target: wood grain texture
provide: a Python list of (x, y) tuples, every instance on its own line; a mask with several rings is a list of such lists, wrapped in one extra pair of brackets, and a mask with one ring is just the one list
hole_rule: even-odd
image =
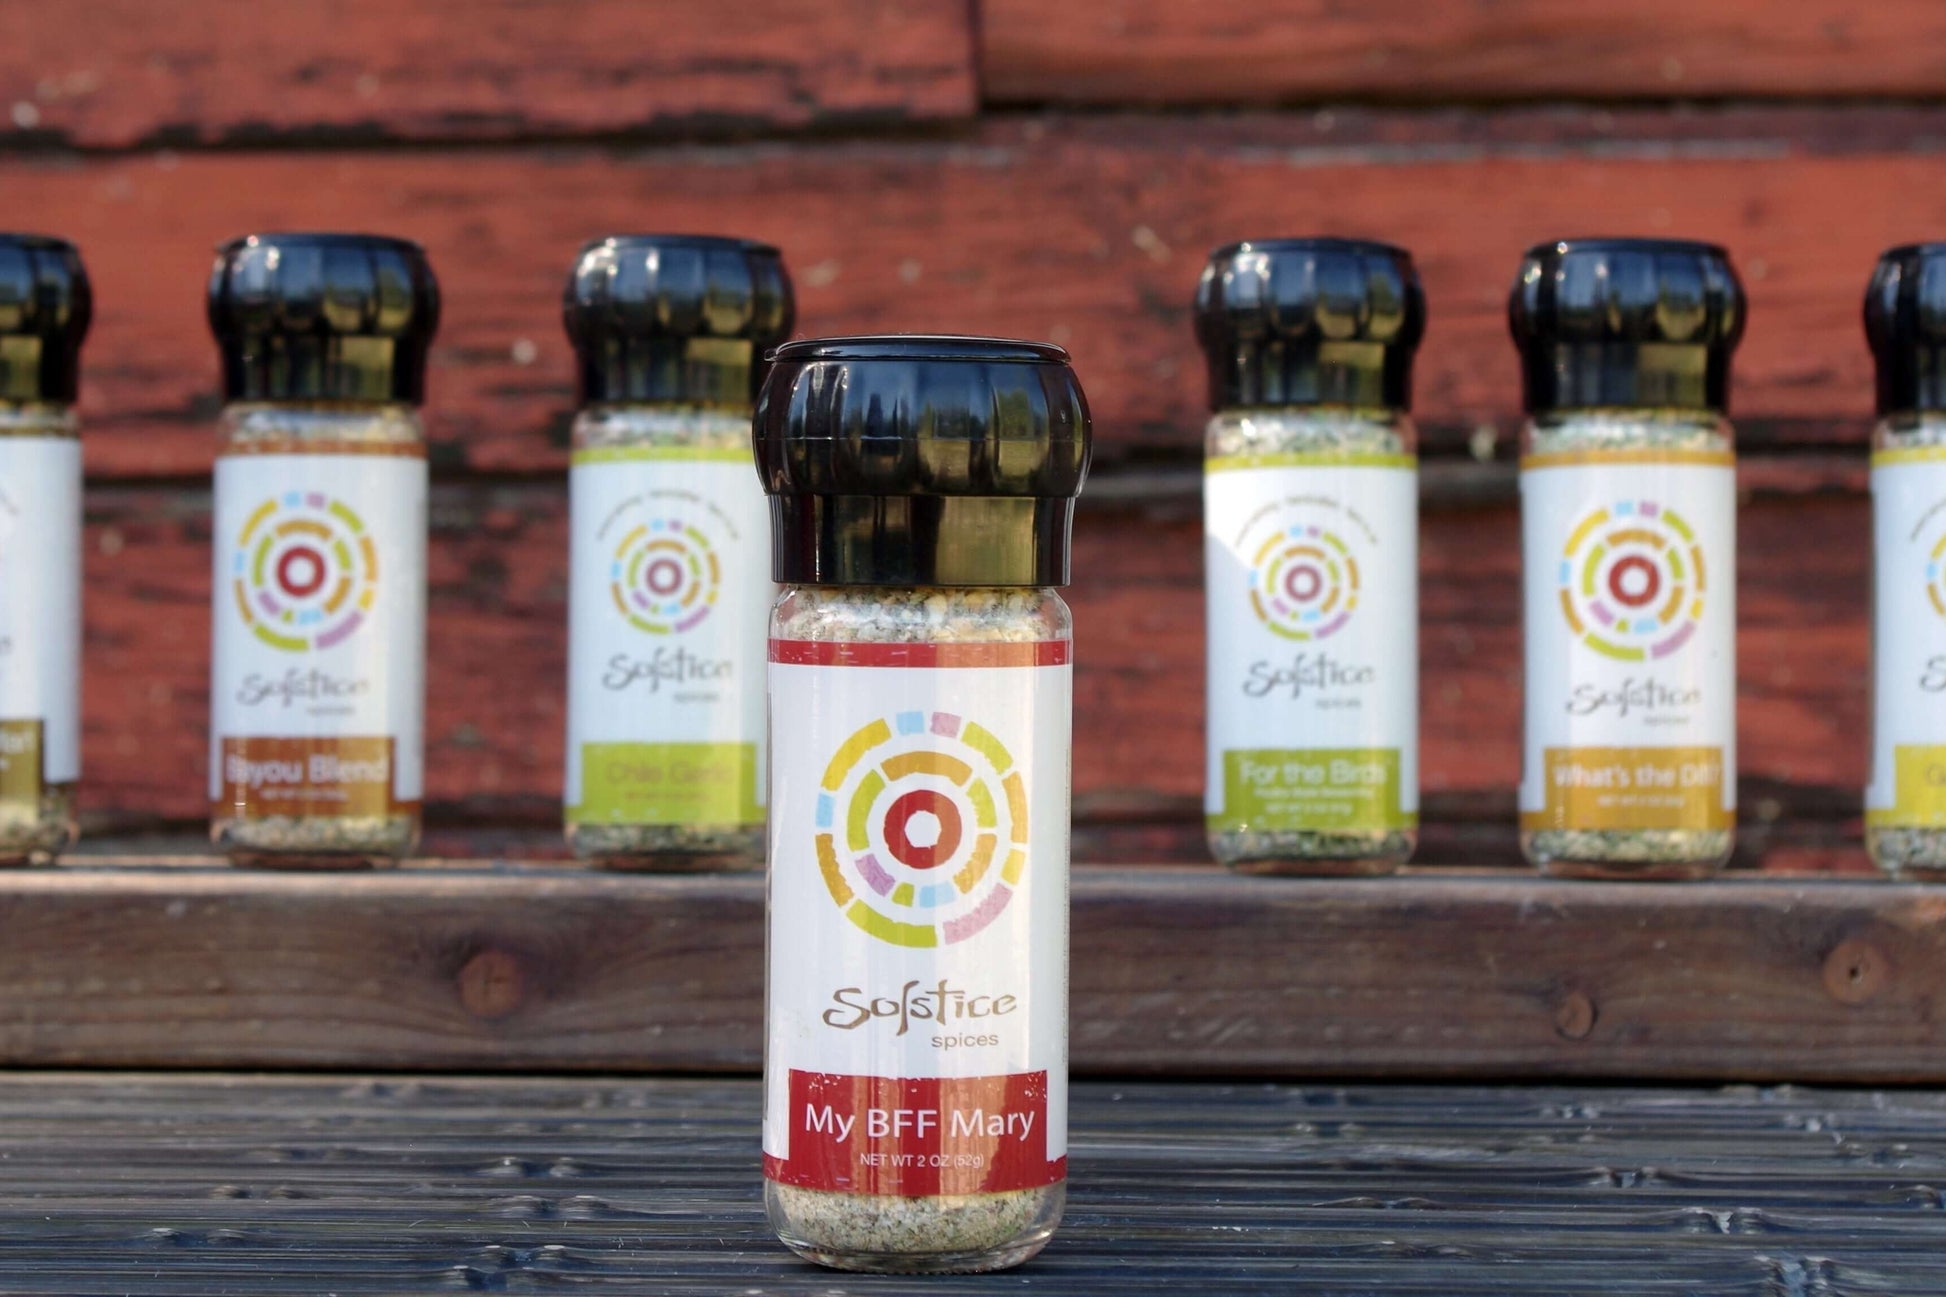
[(1210, 105), (1342, 100), (1467, 100), (1573, 99), (1935, 97), (1946, 90), (1945, 26), (1937, 8), (1921, 2), (1866, 4), (1843, 0), (1777, 5), (1755, 0), (1653, 1), (1594, 7), (1568, 0), (1386, 0), (1346, 7), (1321, 0), (1271, 0), (1247, 5), (1190, 3), (1183, 0), (1073, 0), (1053, 6), (1033, 0), (989, 0), (981, 6), (981, 53), (986, 93), (998, 102)]
[[(1072, 970), (1072, 1064), (1079, 1073), (1352, 1076), (1564, 1076), (1941, 1082), (1946, 1076), (1946, 911), (1939, 890), (1869, 881), (1752, 880), (1659, 886), (1559, 883), (1521, 875), (1298, 883), (1233, 877), (1214, 869), (1076, 870)], [(16, 874), (0, 881), (0, 1058), (6, 1065), (738, 1071), (756, 1068), (761, 1050), (763, 885), (759, 876), (622, 877), (458, 863), (375, 875), (301, 877), (218, 869), (67, 869)]]
[[(567, 534), (565, 492), (555, 483), (446, 486), (434, 490), (430, 568), (427, 799), (434, 821), (536, 826), (557, 823), (564, 737)], [(1192, 495), (1082, 503), (1069, 599), (1077, 624), (1075, 791), (1081, 821), (1191, 821), (1201, 813), (1204, 674), (1200, 505)], [(101, 487), (89, 497), (83, 806), (94, 829), (199, 820), (205, 813), (209, 528), (205, 493)], [(1857, 494), (1755, 497), (1741, 510), (1740, 754), (1747, 818), (1758, 824), (1804, 814), (1841, 821), (1856, 812), (1865, 775), (1869, 505)], [(1519, 764), (1520, 650), (1517, 512), (1506, 505), (1431, 508), (1422, 516), (1422, 785), (1434, 799), (1428, 813), (1508, 820)]]
[(1807, 117), (1531, 114), (1517, 121), (1400, 117), (1186, 120), (1122, 117), (1000, 121), (956, 138), (605, 152), (582, 149), (204, 154), (0, 159), (0, 227), (43, 227), (80, 240), (97, 284), (98, 321), (84, 357), (89, 464), (100, 477), (193, 476), (208, 471), (216, 367), (201, 308), (211, 245), (244, 229), (277, 227), (377, 228), (424, 240), (447, 291), (443, 330), (433, 352), (430, 412), (439, 471), (557, 471), (573, 388), (557, 305), (567, 263), (585, 237), (618, 228), (711, 229), (769, 239), (783, 246), (798, 283), (802, 332), (949, 329), (1053, 339), (1070, 347), (1095, 412), (1103, 463), (1193, 459), (1207, 412), (1188, 305), (1206, 248), (1243, 235), (1313, 231), (1392, 238), (1416, 251), (1431, 297), (1431, 326), (1420, 357), (1417, 410), (1434, 453), (1510, 452), (1520, 420), (1515, 356), (1505, 330), (1505, 295), (1521, 250), (1537, 240), (1588, 231), (1694, 235), (1728, 243), (1751, 289), (1751, 325), (1736, 368), (1735, 407), (1747, 445), (1856, 445), (1870, 421), (1871, 373), (1858, 316), (1865, 278), (1882, 247), (1946, 230), (1946, 201), (1929, 141), (1946, 127), (1946, 108)]
[(683, 0), (582, 0), (568, 7), (511, 0), (351, 0), (326, 6), (286, 3), (241, 6), (230, 0), (72, 0), (55, 15), (30, 4), (0, 9), (0, 95), (16, 142), (54, 140), (90, 148), (343, 140), (518, 138), (634, 134), (657, 136), (832, 124), (882, 124), (967, 115), (975, 105), (969, 6), (954, 0), (839, 0), (812, 6), (781, 0), (746, 0), (732, 12)]
[[(1936, 1092), (1413, 1087), (1083, 1083), (1073, 1089), (1067, 1218), (1049, 1248), (1027, 1267), (973, 1289), (1104, 1297), (1181, 1292), (1186, 1275), (1206, 1293), (1310, 1292), (1440, 1294), (1444, 1297), (1552, 1297), (1586, 1290), (1593, 1267), (1614, 1294), (1913, 1294), (1941, 1289), (1939, 1167), (1946, 1158), (1946, 1101)], [(0, 1293), (379, 1293), (480, 1290), (909, 1297), (941, 1291), (941, 1279), (843, 1276), (794, 1261), (767, 1230), (758, 1197), (756, 1082), (27, 1075), (0, 1077), (0, 1147), (10, 1228), (0, 1235)]]

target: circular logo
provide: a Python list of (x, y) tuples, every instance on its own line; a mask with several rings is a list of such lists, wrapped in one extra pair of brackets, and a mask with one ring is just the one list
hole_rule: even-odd
[(1927, 592), (1932, 605), (1941, 617), (1946, 617), (1946, 533), (1942, 533), (1928, 557), (1926, 567)]
[(1252, 560), (1251, 601), (1258, 616), (1274, 633), (1300, 641), (1325, 639), (1348, 624), (1360, 596), (1360, 568), (1349, 545), (1335, 532), (1314, 524), (1298, 524), (1279, 529), (1261, 545)]
[(718, 599), (721, 571), (719, 557), (702, 530), (678, 518), (655, 518), (639, 524), (624, 535), (613, 554), (610, 575), (612, 596), (620, 613), (633, 627), (657, 635), (686, 632), (704, 619)]
[(370, 615), (377, 593), (378, 569), (376, 545), (362, 518), (346, 503), (318, 492), (290, 491), (264, 501), (247, 519), (238, 536), (232, 560), (234, 591), (241, 617), (259, 639), (276, 648), (293, 652), (329, 648), (349, 638)]
[(1027, 866), (1028, 812), (1024, 777), (1000, 739), (977, 723), (946, 712), (911, 711), (876, 720), (856, 731), (840, 746), (827, 767), (816, 799), (815, 844), (819, 867), (833, 900), (859, 928), (886, 942), (907, 947), (933, 947), (964, 942), (990, 925), (1007, 906)]
[(1691, 526), (1681, 515), (1650, 500), (1623, 500), (1588, 511), (1571, 530), (1558, 570), (1559, 596), (1568, 626), (1589, 648), (1612, 658), (1629, 661), (1660, 659), (1675, 653), (1694, 636), (1704, 605), (1706, 571), (1702, 549)]

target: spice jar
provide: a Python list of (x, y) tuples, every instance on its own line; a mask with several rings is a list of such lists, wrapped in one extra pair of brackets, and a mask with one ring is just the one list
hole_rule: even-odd
[(1523, 437), (1521, 468), (1525, 649), (1524, 759), (1519, 803), (1522, 849), (1549, 873), (1585, 877), (1684, 878), (1715, 872), (1731, 854), (1735, 813), (1735, 480), (1732, 432), (1725, 418), (1732, 353), (1744, 327), (1744, 295), (1723, 249), (1684, 241), (1614, 239), (1555, 242), (1529, 250), (1510, 298), (1511, 328), (1522, 358), (1528, 424)]
[(1411, 363), (1426, 324), (1424, 298), (1408, 253), (1385, 244), (1334, 239), (1292, 239), (1234, 243), (1211, 254), (1196, 294), (1197, 331), (1208, 362), (1212, 417), (1206, 431), (1205, 521), (1207, 666), (1206, 812), (1211, 850), (1218, 860), (1252, 874), (1390, 873), (1412, 855), (1417, 826), (1417, 479), (1415, 431), (1409, 416)]
[(583, 404), (572, 433), (568, 742), (565, 805), (567, 837), (578, 857), (603, 867), (678, 869), (761, 865), (764, 833), (764, 644), (775, 588), (768, 577), (768, 508), (750, 458), (751, 405), (764, 351), (787, 338), (792, 323), (792, 289), (776, 249), (728, 237), (636, 236), (599, 239), (584, 247), (566, 285), (565, 324), (576, 351)]
[(75, 414), (80, 348), (91, 319), (91, 288), (77, 250), (62, 240), (32, 235), (0, 234), (0, 864), (47, 863), (72, 842), (75, 832), (74, 796), (80, 765), (81, 544), (82, 458)]
[(1946, 768), (1946, 652), (1941, 651), (1942, 631), (1946, 631), (1946, 242), (1891, 248), (1880, 257), (1872, 276), (1864, 305), (1865, 328), (1877, 365), (1877, 415), (1870, 452), (1873, 511), (1873, 719), (1870, 781), (1866, 798), (1867, 848), (1880, 867), (1898, 876), (1928, 879), (1946, 877), (1946, 785), (1937, 772)]
[(771, 797), (764, 1153), (770, 1223), (799, 1255), (842, 1269), (912, 1272), (983, 1271), (1018, 1264), (1046, 1244), (1064, 1204), (1066, 1136), (1066, 987), (1071, 677), (1071, 617), (1054, 588), (1068, 581), (1070, 518), (1089, 460), (1089, 419), (1082, 392), (1059, 347), (995, 339), (908, 336), (800, 341), (777, 350), (755, 417), (757, 462), (772, 503), (773, 575), (784, 587), (770, 622)]
[(251, 235), (220, 248), (209, 288), (209, 319), (221, 350), (225, 398), (215, 471), (211, 775), (212, 837), (240, 865), (339, 867), (388, 863), (408, 853), (417, 839), (422, 791), (427, 509), (426, 446), (416, 407), (423, 400), (426, 358), (440, 308), (436, 284), (422, 250), (410, 242), (368, 235), (307, 233)]

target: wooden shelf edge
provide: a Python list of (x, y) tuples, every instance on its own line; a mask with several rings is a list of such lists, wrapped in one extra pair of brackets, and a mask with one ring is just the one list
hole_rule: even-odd
[[(1946, 889), (1858, 879), (1753, 877), (1668, 885), (1569, 883), (1520, 874), (1409, 875), (1376, 881), (1243, 879), (1212, 869), (1079, 867), (1073, 886), (1072, 1057), (1076, 1073), (1377, 1077), (1503, 1077), (1946, 1083)], [(126, 857), (107, 864), (0, 876), (0, 1062), (10, 1066), (605, 1071), (749, 1071), (761, 1065), (763, 886), (755, 874), (647, 878), (463, 860), (364, 875), (258, 873)]]

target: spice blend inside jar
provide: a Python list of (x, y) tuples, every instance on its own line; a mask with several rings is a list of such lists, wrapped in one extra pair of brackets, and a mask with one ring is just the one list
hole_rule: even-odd
[(1873, 720), (1870, 782), (1866, 799), (1866, 841), (1874, 861), (1895, 875), (1935, 879), (1946, 876), (1946, 242), (1890, 249), (1878, 261), (1865, 298), (1865, 327), (1877, 364), (1877, 422), (1872, 439), (1871, 476), (1874, 521), (1873, 578)]
[(789, 335), (792, 289), (776, 249), (736, 239), (654, 235), (599, 239), (583, 249), (567, 284), (563, 315), (577, 355), (583, 406), (572, 429), (569, 700), (565, 812), (568, 839), (578, 857), (609, 868), (687, 868), (761, 864), (764, 838), (764, 644), (774, 589), (768, 567), (768, 506), (752, 465), (749, 418), (763, 353)]
[(78, 386), (80, 348), (91, 319), (91, 290), (78, 251), (61, 239), (0, 233), (0, 864), (47, 863), (74, 839), (74, 796), (80, 767), (81, 531), (82, 462), (78, 423), (72, 410)]
[(1329, 238), (1240, 242), (1212, 253), (1195, 298), (1198, 335), (1208, 360), (1212, 417), (1206, 434), (1207, 815), (1210, 847), (1219, 861), (1257, 873), (1382, 873), (1399, 867), (1413, 852), (1417, 820), (1417, 442), (1409, 415), (1411, 362), (1425, 325), (1424, 298), (1407, 252), (1382, 244)]
[(220, 249), (209, 289), (209, 318), (222, 352), (225, 397), (215, 474), (211, 771), (212, 837), (239, 864), (334, 867), (391, 862), (408, 853), (417, 839), (422, 791), (427, 507), (426, 443), (416, 408), (423, 399), (426, 357), (440, 309), (436, 284), (422, 250), (403, 240), (351, 234), (269, 234), (238, 239)]
[(1052, 1234), (1064, 1202), (1066, 1135), (1066, 985), (1072, 622), (1054, 587), (1067, 583), (1071, 513), (1088, 465), (1086, 401), (1061, 349), (1037, 344), (943, 336), (800, 341), (778, 350), (756, 414), (757, 459), (773, 509), (773, 574), (785, 586), (770, 624), (771, 797), (764, 1156), (768, 1213), (779, 1236), (800, 1255), (840, 1268), (902, 1272), (995, 1270), (1030, 1258)]
[(1731, 428), (1725, 419), (1731, 357), (1744, 325), (1745, 298), (1724, 251), (1709, 244), (1617, 239), (1553, 243), (1529, 251), (1510, 298), (1511, 327), (1522, 357), (1528, 413), (1521, 464), (1525, 646), (1524, 758), (1520, 802), (1522, 849), (1543, 869), (1563, 876), (1678, 879), (1717, 871), (1731, 854), (1735, 812), (1735, 478)]

